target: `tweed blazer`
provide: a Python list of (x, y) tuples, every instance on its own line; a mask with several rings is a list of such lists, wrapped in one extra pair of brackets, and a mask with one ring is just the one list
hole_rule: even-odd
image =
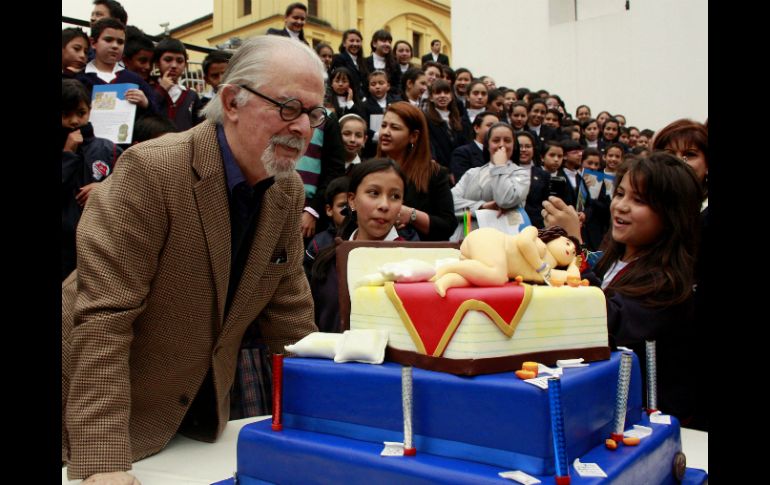
[(86, 477), (94, 473), (130, 469), (132, 462), (160, 451), (175, 434), (207, 373), (211, 369), (217, 408), (216, 427), (206, 439), (213, 441), (221, 434), (229, 417), (229, 391), (234, 379), (238, 353), (244, 331), (255, 319), (271, 352), (283, 352), (283, 347), (314, 331), (312, 297), (302, 268), (303, 250), (299, 227), (305, 192), (297, 174), (277, 181), (267, 190), (244, 271), (228, 313), (224, 313), (230, 268), (231, 240), (226, 180), (214, 122), (206, 121), (189, 131), (167, 135), (129, 148), (117, 162), (114, 174), (91, 193), (78, 230), (78, 269), (62, 283), (62, 387), (64, 431), (62, 452), (68, 451), (68, 478)]

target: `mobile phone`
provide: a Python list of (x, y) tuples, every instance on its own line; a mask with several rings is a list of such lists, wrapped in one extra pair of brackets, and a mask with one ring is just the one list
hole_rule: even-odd
[(549, 183), (549, 195), (558, 197), (566, 202), (568, 198), (568, 191), (567, 182), (566, 178), (562, 176), (557, 175), (555, 176), (551, 176)]

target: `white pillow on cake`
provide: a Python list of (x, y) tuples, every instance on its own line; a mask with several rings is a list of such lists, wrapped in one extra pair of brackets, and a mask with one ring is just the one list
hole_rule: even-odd
[(313, 332), (294, 344), (285, 346), (286, 350), (300, 357), (305, 357), (324, 358), (331, 359), (335, 358), (336, 348), (343, 335), (336, 333)]
[(385, 278), (383, 274), (378, 272), (366, 275), (360, 278), (355, 284), (354, 289), (363, 286), (384, 286)]
[(394, 281), (402, 283), (409, 282), (414, 282), (427, 281), (435, 275), (436, 271), (432, 264), (416, 259), (408, 259), (403, 261), (388, 263), (381, 266), (380, 270), (386, 281)]
[(358, 362), (374, 364), (382, 364), (384, 360), (385, 349), (388, 342), (388, 331), (376, 329), (356, 329), (354, 330), (348, 330), (343, 333), (337, 345), (334, 361), (338, 363), (349, 362)]

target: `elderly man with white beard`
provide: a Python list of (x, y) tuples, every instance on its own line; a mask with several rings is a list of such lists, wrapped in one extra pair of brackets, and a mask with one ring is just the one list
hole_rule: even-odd
[[(315, 330), (311, 295), (302, 268), (303, 246), (298, 228), (304, 201), (303, 184), (293, 168), (309, 144), (313, 128), (323, 124), (324, 65), (313, 51), (303, 44), (279, 36), (261, 36), (246, 41), (233, 57), (217, 94), (203, 110), (207, 120), (186, 132), (171, 134), (129, 148), (117, 162), (113, 175), (92, 192), (81, 219), (77, 237), (77, 269), (62, 284), (62, 460), (68, 464), (68, 478), (87, 478), (83, 483), (139, 483), (129, 472), (132, 462), (161, 451), (177, 432), (205, 441), (216, 441), (231, 415), (231, 390), (243, 357), (241, 341), (273, 354)], [(270, 368), (255, 366), (267, 375)]]

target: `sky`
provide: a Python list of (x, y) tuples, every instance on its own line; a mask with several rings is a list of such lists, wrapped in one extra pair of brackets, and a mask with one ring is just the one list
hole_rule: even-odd
[[(159, 24), (169, 22), (169, 30), (213, 12), (213, 0), (118, 0), (127, 12), (129, 25), (134, 25), (143, 30), (146, 34), (155, 35), (161, 34), (163, 30)], [(62, 15), (82, 20), (89, 21), (91, 12), (93, 8), (92, 0), (62, 0)], [(62, 24), (63, 28), (71, 25)]]

